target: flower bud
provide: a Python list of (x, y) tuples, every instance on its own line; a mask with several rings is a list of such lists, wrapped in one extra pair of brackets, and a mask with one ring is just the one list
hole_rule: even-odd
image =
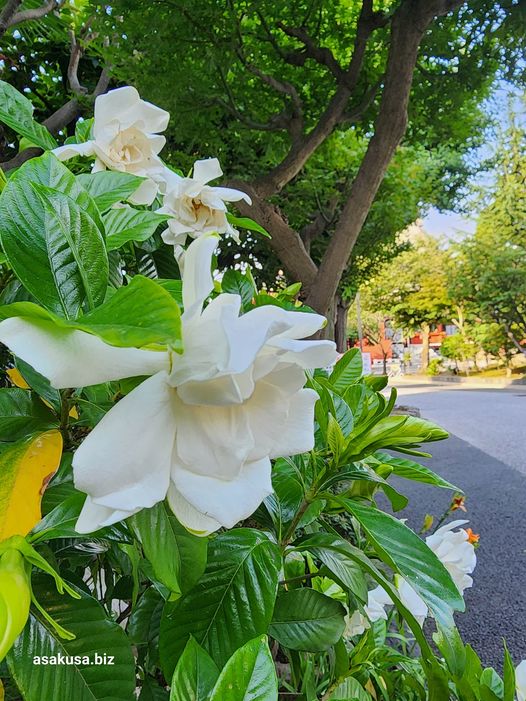
[(23, 629), (28, 618), (31, 599), (30, 576), (30, 566), (18, 550), (9, 548), (0, 557), (0, 662), (4, 658)]

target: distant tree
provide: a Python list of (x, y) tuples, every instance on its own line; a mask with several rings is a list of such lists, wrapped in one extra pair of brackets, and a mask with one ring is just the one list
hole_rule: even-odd
[(449, 288), (451, 296), (456, 300), (461, 300), (470, 307), (472, 313), (487, 323), (495, 323), (499, 325), (516, 349), (526, 355), (526, 134), (512, 116), (509, 128), (502, 138), (497, 156), (498, 174), (495, 186), (488, 195), (489, 204), (482, 210), (475, 234), (461, 242), (456, 249), (455, 265), (449, 270)]
[(420, 332), (422, 339), (421, 369), (425, 370), (429, 363), (429, 336), (433, 325), (450, 321), (453, 311), (447, 288), (446, 271), (449, 264), (449, 254), (442, 249), (437, 239), (425, 234), (419, 234), (413, 241), (410, 249), (402, 253), (384, 268), (365, 287), (371, 310), (380, 311), (393, 319), (393, 324), (411, 333)]

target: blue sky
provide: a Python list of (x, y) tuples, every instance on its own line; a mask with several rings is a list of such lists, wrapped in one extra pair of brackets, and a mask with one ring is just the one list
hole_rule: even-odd
[[(510, 84), (502, 82), (485, 104), (485, 108), (496, 124), (496, 129), (488, 129), (486, 144), (470, 155), (470, 160), (479, 163), (490, 156), (494, 151), (496, 144), (498, 129), (506, 126), (503, 116), (507, 114), (510, 96), (513, 96), (513, 108), (516, 113), (518, 122), (526, 128), (526, 102), (521, 96), (521, 91)], [(429, 233), (435, 236), (444, 236), (450, 239), (457, 240), (467, 234), (473, 233), (476, 227), (477, 212), (473, 206), (471, 214), (460, 214), (450, 211), (441, 212), (433, 208), (422, 218), (424, 229)], [(475, 185), (491, 184), (493, 180), (493, 173), (487, 171), (480, 173), (474, 181)]]

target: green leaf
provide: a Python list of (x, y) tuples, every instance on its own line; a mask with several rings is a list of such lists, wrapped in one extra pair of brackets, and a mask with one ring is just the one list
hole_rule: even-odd
[(158, 666), (159, 660), (159, 636), (161, 619), (165, 601), (159, 592), (152, 586), (147, 589), (142, 595), (135, 606), (129, 619), (127, 627), (127, 633), (133, 643), (139, 648), (147, 648), (149, 662)]
[(327, 701), (371, 701), (371, 697), (370, 695), (357, 680), (352, 677), (348, 677), (340, 684), (337, 687), (329, 696)]
[(91, 196), (94, 200), (100, 212), (104, 213), (115, 204), (127, 200), (138, 188), (145, 179), (141, 177), (128, 173), (113, 171), (102, 171), (96, 173), (82, 174), (76, 177), (80, 184)]
[(448, 627), (453, 626), (452, 617), (453, 611), (463, 611), (465, 607), (463, 598), (445, 567), (425, 542), (399, 520), (388, 514), (381, 511), (348, 499), (341, 499), (341, 503), (360, 523), (369, 537), (374, 548), (381, 559), (400, 573), (411, 585), (426, 603), (439, 623)]
[(159, 214), (146, 210), (137, 210), (130, 207), (123, 207), (116, 209), (111, 209), (104, 217), (104, 222), (107, 238), (106, 242), (108, 251), (115, 250), (119, 248), (130, 241), (144, 242), (152, 236), (160, 225), (168, 220), (168, 216)]
[(393, 415), (395, 416), (386, 416), (378, 421), (370, 428), (351, 440), (349, 448), (345, 453), (345, 458), (350, 461), (355, 461), (382, 448), (390, 448), (396, 450), (406, 450), (411, 446), (419, 447), (421, 443), (443, 440), (448, 437), (448, 433), (440, 427), (429, 421), (414, 416)]
[(177, 601), (166, 606), (161, 627), (160, 649), (162, 665), (167, 679), (171, 677), (177, 661), (191, 635), (207, 650), (219, 667), (223, 666), (235, 650), (249, 640), (266, 632), (271, 621), (277, 589), (281, 560), (279, 548), (262, 533), (253, 529), (234, 529), (220, 535), (209, 543), (208, 560), (206, 571), (195, 587)]
[(94, 117), (89, 119), (81, 119), (77, 120), (75, 127), (75, 135), (76, 143), (84, 143), (91, 139), (91, 134), (94, 121)]
[(80, 177), (76, 177), (54, 154), (48, 152), (39, 157), (31, 159), (22, 165), (11, 179), (20, 182), (30, 182), (42, 185), (58, 191), (70, 197), (92, 218), (100, 232), (104, 236), (104, 228), (100, 214), (95, 202), (89, 193), (82, 187)]
[(57, 418), (37, 397), (27, 390), (15, 388), (0, 389), (0, 441), (13, 441), (28, 436), (33, 433), (40, 432), (57, 425)]
[(345, 628), (345, 617), (346, 611), (341, 603), (311, 588), (303, 588), (285, 592), (279, 595), (276, 601), (273, 618), (269, 630), (269, 634), (287, 648), (297, 650), (312, 652), (326, 651), (339, 640)]
[(207, 539), (196, 536), (188, 532), (177, 520), (165, 502), (161, 502), (149, 509), (144, 509), (130, 518), (128, 522), (141, 542), (146, 556), (151, 563), (156, 577), (173, 592), (177, 594), (185, 593), (192, 589), (205, 570), (207, 554)]
[(335, 577), (340, 585), (364, 604), (367, 602), (368, 592), (367, 583), (363, 571), (357, 563), (345, 553), (345, 544), (342, 550), (329, 549), (322, 546), (318, 547), (309, 547), (309, 551), (322, 562), (325, 566)]
[(329, 378), (330, 382), (336, 391), (343, 392), (349, 385), (353, 384), (359, 380), (362, 374), (362, 362), (361, 353), (358, 348), (352, 348), (344, 354), (336, 364)]
[(138, 701), (169, 701), (169, 692), (158, 684), (155, 680), (148, 676), (143, 681)]
[(24, 285), (44, 307), (67, 318), (76, 318), (85, 306), (92, 308), (103, 301), (108, 283), (108, 261), (103, 239), (92, 218), (69, 197), (45, 186), (21, 181), (18, 177), (9, 182), (2, 195), (0, 202), (1, 240), (4, 250), (15, 273)]
[(129, 285), (119, 288), (107, 302), (75, 321), (66, 320), (30, 302), (13, 303), (0, 308), (0, 320), (14, 316), (28, 319), (36, 323), (52, 323), (59, 329), (76, 329), (96, 335), (109, 344), (122, 347), (141, 347), (157, 344), (168, 346), (179, 352), (182, 350), (182, 334), (180, 312), (178, 305), (167, 291), (150, 279), (138, 275), (133, 277)]
[(503, 676), (503, 701), (514, 701), (516, 685), (516, 673), (512, 658), (504, 642), (504, 653)]
[(266, 636), (262, 636), (248, 642), (233, 654), (222, 671), (211, 695), (210, 701), (278, 701), (278, 683), (274, 663), (268, 647)]
[(219, 671), (215, 663), (205, 650), (191, 636), (178, 662), (172, 679), (170, 701), (207, 701), (219, 676)]
[(48, 380), (42, 375), (35, 370), (32, 366), (16, 357), (16, 366), (23, 378), (30, 387), (34, 391), (51, 405), (56, 412), (60, 412), (61, 406), (61, 398), (59, 390), (52, 388)]
[(242, 300), (242, 305), (244, 310), (251, 308), (251, 303), (254, 296), (257, 292), (254, 287), (250, 279), (237, 270), (229, 269), (224, 273), (221, 283), (222, 292), (239, 295)]
[(227, 219), (234, 227), (238, 228), (242, 228), (259, 233), (260, 234), (267, 238), (272, 238), (270, 234), (266, 230), (266, 229), (250, 218), (246, 217), (237, 217), (227, 212)]
[(0, 81), (0, 121), (7, 125), (17, 133), (28, 139), (31, 143), (44, 149), (52, 149), (57, 147), (57, 143), (46, 127), (37, 123), (33, 118), (33, 105), (28, 99), (11, 85), (3, 81)]
[(414, 481), (433, 485), (439, 487), (453, 490), (456, 492), (463, 492), (459, 488), (444, 479), (425, 466), (410, 460), (397, 458), (381, 452), (377, 452), (373, 456), (383, 464), (389, 465), (392, 469), (393, 473), (400, 477)]
[[(32, 611), (28, 623), (9, 654), (7, 659), (10, 670), (25, 701), (57, 701), (57, 689), (63, 698), (84, 701), (131, 701), (135, 686), (135, 664), (130, 645), (124, 632), (117, 623), (107, 618), (103, 608), (95, 599), (78, 589), (79, 599), (74, 599), (67, 595), (60, 595), (50, 584), (49, 578), (44, 575), (33, 575), (32, 585), (35, 596), (46, 611), (61, 626), (76, 636), (73, 640), (64, 640), (40, 613)], [(113, 664), (95, 664), (95, 654), (113, 657)], [(57, 663), (57, 655), (73, 657), (72, 664)], [(35, 663), (35, 658), (56, 658), (50, 665)]]

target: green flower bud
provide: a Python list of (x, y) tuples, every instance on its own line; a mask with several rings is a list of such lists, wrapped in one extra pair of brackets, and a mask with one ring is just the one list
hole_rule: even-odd
[(30, 573), (30, 566), (18, 550), (10, 548), (0, 555), (0, 662), (4, 658), (23, 629), (28, 618), (31, 600)]

